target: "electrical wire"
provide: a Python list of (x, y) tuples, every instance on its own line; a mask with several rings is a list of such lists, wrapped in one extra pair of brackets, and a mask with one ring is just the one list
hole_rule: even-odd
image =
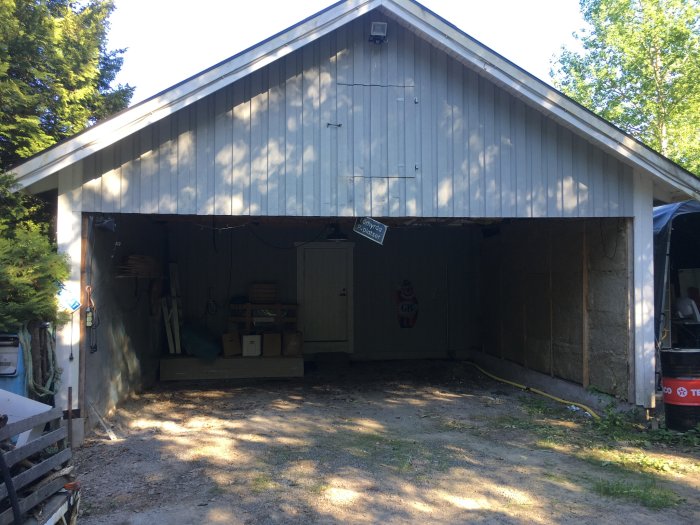
[(297, 248), (317, 241), (323, 237), (326, 233), (327, 230), (325, 226), (316, 237), (310, 240), (299, 243), (296, 243), (290, 246), (286, 246), (276, 245), (260, 237), (258, 233), (253, 228), (249, 228), (249, 231), (253, 237), (263, 244), (274, 249), (281, 250), (292, 250)]
[(600, 420), (600, 416), (588, 406), (575, 402), (566, 400), (550, 394), (538, 389), (529, 387), (497, 376), (485, 370), (477, 364), (471, 361), (466, 361), (466, 363), (480, 371), (482, 373), (490, 378), (503, 383), (511, 385), (524, 391), (529, 391), (567, 405), (575, 406), (583, 410), (596, 420)]

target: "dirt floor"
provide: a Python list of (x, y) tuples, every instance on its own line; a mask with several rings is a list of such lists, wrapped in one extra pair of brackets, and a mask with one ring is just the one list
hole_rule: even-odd
[(665, 431), (647, 432), (612, 411), (597, 423), (581, 411), (488, 379), (465, 364), (431, 362), (399, 367), (390, 363), (353, 365), (333, 374), (314, 371), (303, 380), (253, 382), (235, 385), (213, 383), (163, 385), (125, 404), (109, 421), (119, 439), (112, 440), (98, 427), (74, 456), (83, 490), (80, 524), (198, 524), (471, 523), (697, 523), (700, 512), (700, 434), (682, 436)]

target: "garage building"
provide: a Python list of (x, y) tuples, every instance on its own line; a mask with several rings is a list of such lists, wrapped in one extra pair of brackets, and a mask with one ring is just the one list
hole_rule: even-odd
[[(347, 0), (336, 4), (257, 45), (29, 159), (14, 169), (18, 182), (29, 191), (57, 200), (58, 246), (72, 257), (72, 274), (66, 286), (84, 306), (58, 334), (57, 355), (63, 374), (58, 403), (67, 409), (67, 388), (73, 388), (74, 409), (85, 415), (90, 404), (106, 412), (128, 394), (163, 378), (299, 374), (304, 361), (333, 353), (355, 360), (418, 359), (476, 359), (494, 366), (506, 362), (585, 387), (592, 387), (647, 409), (654, 406), (655, 382), (652, 205), (700, 196), (700, 180), (601, 119), (411, 0)], [(257, 333), (256, 316), (273, 306), (274, 333), (301, 332), (303, 357), (218, 357), (205, 362), (177, 353), (179, 335)], [(357, 220), (370, 217), (389, 227), (382, 245), (352, 231)], [(247, 307), (255, 283), (271, 283), (267, 308)], [(89, 327), (85, 308), (97, 314)]]

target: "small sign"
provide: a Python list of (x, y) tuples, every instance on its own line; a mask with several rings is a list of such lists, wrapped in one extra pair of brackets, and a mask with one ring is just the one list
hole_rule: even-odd
[(387, 226), (369, 217), (357, 218), (353, 230), (353, 231), (381, 245), (382, 245), (388, 228)]
[(67, 291), (63, 285), (60, 285), (58, 293), (58, 297), (59, 305), (72, 313), (78, 310), (81, 306), (79, 301), (74, 295)]

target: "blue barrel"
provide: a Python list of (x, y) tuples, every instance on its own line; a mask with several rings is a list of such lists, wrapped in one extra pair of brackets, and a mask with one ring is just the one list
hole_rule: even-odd
[(26, 371), (22, 346), (21, 345), (17, 334), (2, 333), (0, 336), (0, 389), (6, 390), (24, 397), (28, 396), (26, 378)]

